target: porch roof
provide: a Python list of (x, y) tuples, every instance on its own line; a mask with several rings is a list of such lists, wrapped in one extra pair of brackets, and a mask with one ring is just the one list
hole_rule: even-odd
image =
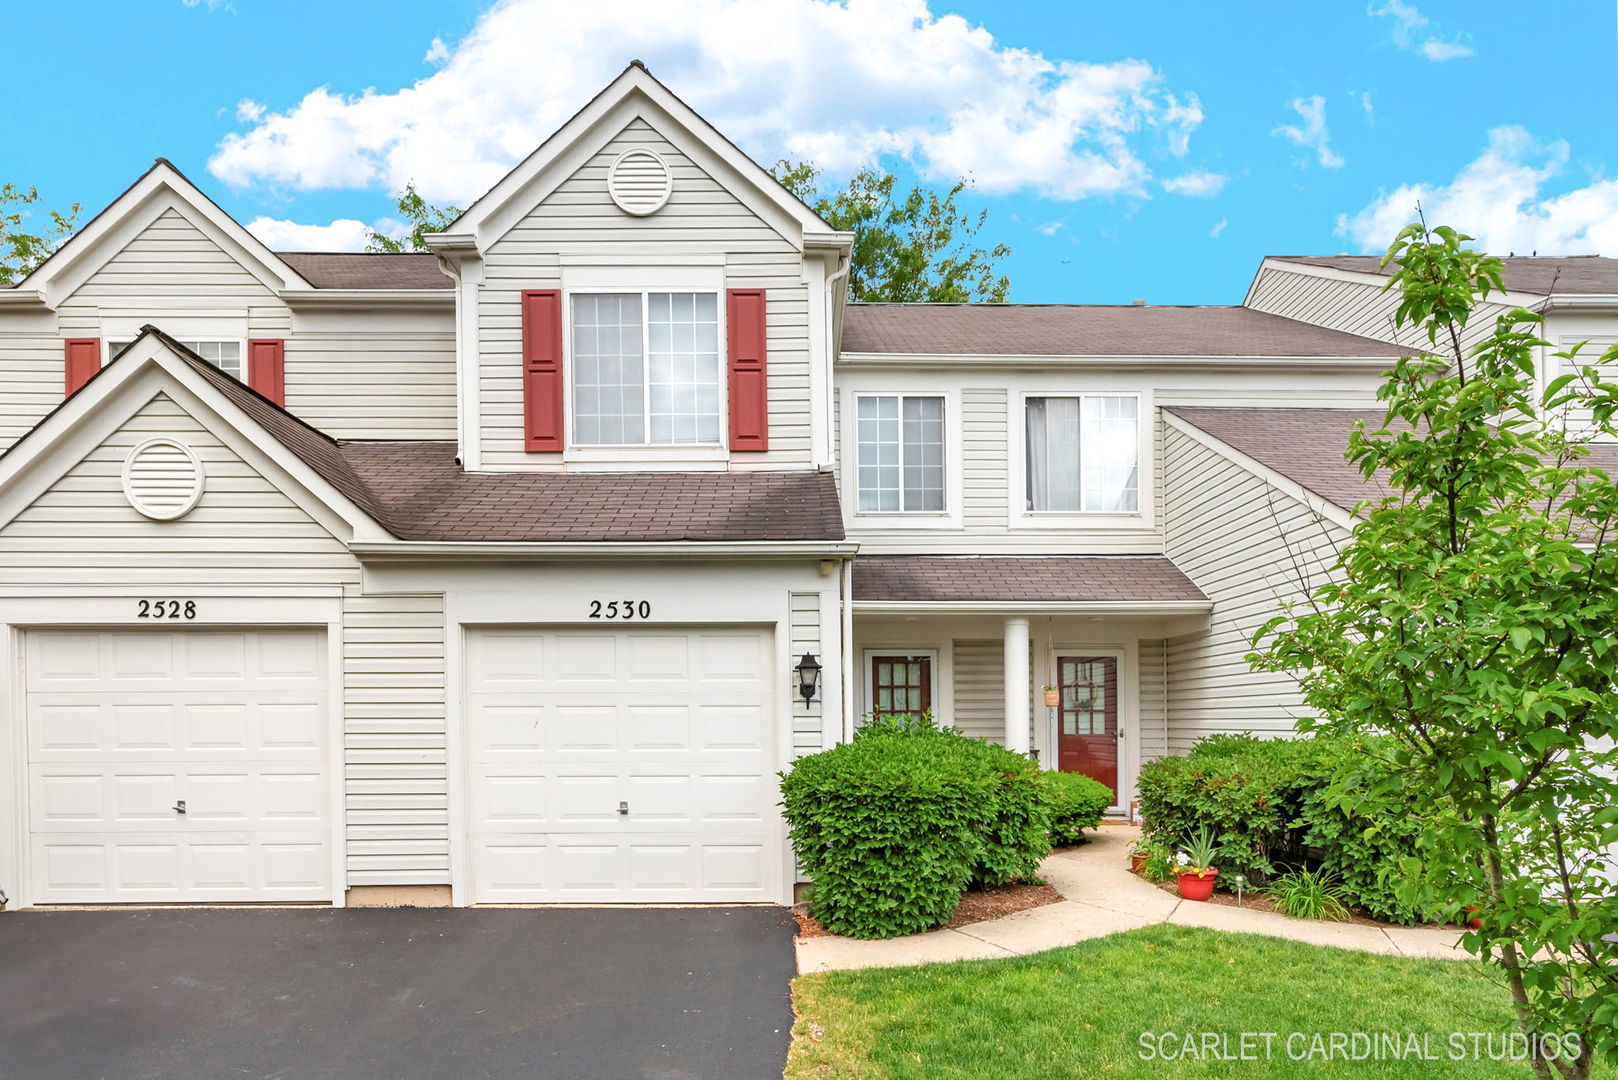
[(1012, 608), (1084, 607), (1174, 611), (1205, 610), (1211, 605), (1205, 594), (1166, 557), (1152, 556), (861, 556), (853, 562), (853, 600), (860, 606), (947, 606), (967, 604)]

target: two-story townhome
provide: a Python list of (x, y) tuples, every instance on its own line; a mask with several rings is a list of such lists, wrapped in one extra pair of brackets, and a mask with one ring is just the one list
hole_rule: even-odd
[(864, 714), (917, 710), (1107, 782), (1126, 811), (1140, 763), (1215, 730), (1288, 731), (1299, 704), (1285, 680), (1248, 672), (1250, 631), (1331, 558), (1364, 487), (1340, 459), (1345, 432), (1400, 349), (1372, 326), (1336, 326), (1337, 300), (1258, 302), (1286, 261), (1268, 260), (1245, 307), (851, 305), (844, 300), (851, 245), (638, 65), (633, 65), (438, 236), (429, 255), (273, 253), (162, 160), (0, 301), (0, 886), (11, 905), (264, 901), (446, 903), (788, 901), (797, 875), (776, 804), (776, 776), (798, 756), (846, 740)]

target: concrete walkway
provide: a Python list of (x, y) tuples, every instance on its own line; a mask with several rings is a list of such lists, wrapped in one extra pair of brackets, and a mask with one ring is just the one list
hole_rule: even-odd
[(1383, 955), (1464, 959), (1467, 955), (1459, 947), (1461, 931), (1373, 926), (1300, 920), (1270, 912), (1180, 900), (1128, 871), (1127, 846), (1141, 834), (1138, 828), (1105, 824), (1088, 844), (1050, 856), (1041, 866), (1041, 876), (1065, 897), (1063, 901), (984, 922), (883, 941), (862, 941), (835, 936), (796, 940), (799, 973), (858, 968), (906, 966), (965, 959), (1001, 958), (1038, 952), (1105, 935), (1163, 922), (1268, 936)]

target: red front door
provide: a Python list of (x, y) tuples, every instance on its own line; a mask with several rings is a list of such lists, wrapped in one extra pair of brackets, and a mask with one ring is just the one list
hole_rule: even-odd
[(1057, 744), (1057, 768), (1062, 771), (1079, 772), (1108, 786), (1118, 798), (1118, 686), (1116, 657), (1057, 657), (1060, 698)]

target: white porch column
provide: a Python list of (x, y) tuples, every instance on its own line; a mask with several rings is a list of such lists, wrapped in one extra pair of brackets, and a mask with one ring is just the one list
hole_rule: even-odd
[(1004, 621), (1003, 647), (1004, 651), (1004, 699), (1005, 729), (1003, 745), (1019, 754), (1029, 753), (1031, 688), (1029, 683), (1030, 663), (1030, 637), (1029, 620), (1025, 617), (1007, 617)]

